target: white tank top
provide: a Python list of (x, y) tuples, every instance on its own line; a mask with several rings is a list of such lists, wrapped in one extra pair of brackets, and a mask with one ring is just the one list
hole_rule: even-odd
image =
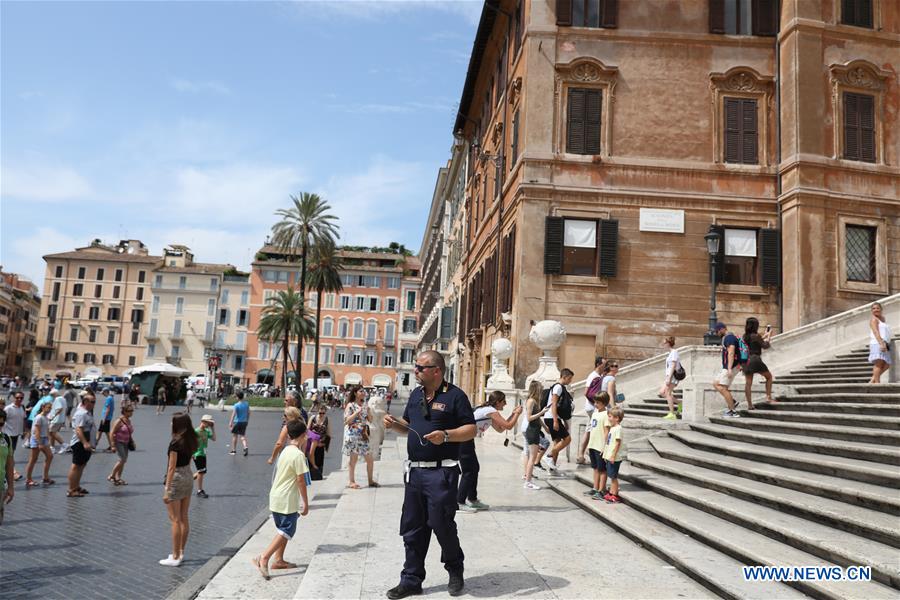
[[(879, 322), (879, 334), (884, 342), (890, 342), (892, 338), (892, 332), (890, 326), (885, 322)], [(870, 336), (870, 344), (875, 344), (879, 343), (871, 329), (869, 330)]]
[(477, 432), (479, 435), (483, 435), (492, 425), (492, 414), (497, 412), (496, 408), (489, 406), (482, 406), (474, 410), (474, 415)]

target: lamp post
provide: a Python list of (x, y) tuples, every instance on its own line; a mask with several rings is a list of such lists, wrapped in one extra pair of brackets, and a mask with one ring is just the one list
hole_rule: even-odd
[(711, 284), (710, 305), (709, 328), (708, 332), (704, 336), (704, 345), (718, 345), (722, 342), (715, 332), (715, 326), (717, 322), (716, 305), (716, 287), (717, 283), (716, 262), (716, 258), (719, 252), (721, 240), (721, 235), (711, 226), (704, 238), (705, 239), (710, 260), (710, 276)]

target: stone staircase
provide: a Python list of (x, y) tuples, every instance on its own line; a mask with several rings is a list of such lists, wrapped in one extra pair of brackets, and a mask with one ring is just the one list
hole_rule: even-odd
[[(590, 482), (590, 470), (576, 470), (574, 477), (548, 480), (556, 491), (656, 553), (719, 595), (732, 598), (790, 597), (797, 593), (823, 599), (900, 597), (900, 384), (868, 385), (867, 351), (856, 350), (775, 379), (788, 385), (775, 403), (758, 402), (756, 411), (741, 410), (741, 418), (711, 417), (708, 423), (684, 423), (629, 446), (628, 462), (621, 468), (623, 505), (612, 505), (587, 499), (583, 494)], [(741, 571), (733, 565), (804, 566), (872, 566), (872, 582), (830, 581), (798, 581), (763, 584), (744, 581)], [(636, 408), (646, 411), (659, 403), (650, 398)], [(673, 538), (671, 529), (682, 534)]]
[[(634, 402), (627, 402), (623, 405), (626, 415), (631, 415), (643, 417), (664, 417), (668, 412), (668, 408), (666, 399), (655, 396), (642, 398)], [(683, 395), (681, 390), (675, 389), (674, 394), (676, 401), (681, 400)], [(681, 418), (679, 413), (678, 418)]]

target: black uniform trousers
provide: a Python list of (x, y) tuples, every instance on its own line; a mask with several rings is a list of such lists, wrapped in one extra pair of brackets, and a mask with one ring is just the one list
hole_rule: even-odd
[(425, 561), (431, 537), (433, 531), (441, 547), (441, 560), (449, 573), (463, 573), (464, 554), (460, 546), (455, 518), (457, 507), (456, 495), (459, 477), (458, 467), (439, 467), (435, 468), (411, 468), (406, 486), (400, 526), (400, 533), (403, 538), (405, 547), (405, 560), (400, 583), (409, 587), (420, 587), (426, 575)]
[(478, 500), (477, 489), (478, 476), (480, 468), (476, 452), (475, 439), (460, 443), (460, 450), (459, 461), (461, 473), (457, 497), (458, 504), (463, 504), (467, 501), (474, 501)]

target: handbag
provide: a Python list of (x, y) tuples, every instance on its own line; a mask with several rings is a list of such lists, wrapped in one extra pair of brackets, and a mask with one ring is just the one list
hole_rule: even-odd
[(365, 424), (362, 429), (361, 435), (361, 439), (364, 441), (368, 441), (369, 439), (370, 433), (370, 429), (368, 424)]
[(130, 451), (135, 451), (136, 447), (135, 443), (133, 439), (130, 439), (127, 444), (129, 452)]
[(673, 378), (678, 381), (685, 379), (686, 373), (683, 367), (679, 362), (674, 370), (673, 374)]

